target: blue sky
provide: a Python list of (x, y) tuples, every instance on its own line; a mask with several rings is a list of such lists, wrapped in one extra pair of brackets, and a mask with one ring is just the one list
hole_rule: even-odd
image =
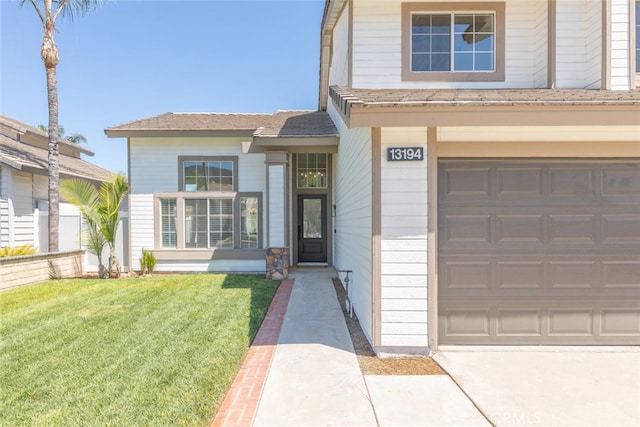
[[(281, 109), (317, 109), (320, 27), (325, 0), (259, 1), (230, 0), (172, 1), (153, 0), (125, 1), (107, 0), (97, 9), (72, 21), (65, 18), (58, 23), (56, 39), (61, 59), (58, 67), (59, 121), (67, 133), (81, 133), (89, 140), (87, 147), (96, 153), (89, 161), (116, 172), (126, 172), (126, 139), (109, 139), (103, 134), (106, 127), (167, 112), (249, 112), (268, 113)], [(39, 52), (42, 39), (42, 28), (35, 11), (29, 3), (20, 8), (18, 1), (0, 0), (0, 113), (35, 126), (48, 123), (45, 73)]]

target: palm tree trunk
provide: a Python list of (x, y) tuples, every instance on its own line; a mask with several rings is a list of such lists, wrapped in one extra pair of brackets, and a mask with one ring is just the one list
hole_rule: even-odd
[(49, 210), (48, 215), (49, 241), (48, 248), (49, 252), (57, 252), (59, 248), (58, 242), (59, 238), (59, 157), (58, 134), (58, 103), (56, 73), (56, 67), (46, 67), (47, 87), (49, 110), (49, 135), (48, 170), (49, 174), (48, 191)]
[(48, 187), (48, 191), (49, 211), (48, 215), (49, 241), (48, 248), (49, 252), (57, 252), (59, 248), (58, 239), (59, 241), (59, 151), (58, 140), (59, 136), (58, 123), (58, 103), (56, 69), (57, 64), (59, 60), (59, 56), (53, 36), (54, 26), (54, 22), (49, 12), (44, 24), (45, 28), (41, 50), (41, 56), (45, 66), (46, 74), (49, 117), (48, 134), (49, 138), (48, 167), (49, 176)]

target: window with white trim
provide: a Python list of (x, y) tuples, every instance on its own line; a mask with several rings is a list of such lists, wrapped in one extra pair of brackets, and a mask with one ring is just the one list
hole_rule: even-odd
[(177, 230), (176, 219), (177, 215), (176, 200), (175, 198), (160, 199), (161, 211), (161, 244), (163, 248), (177, 248)]
[(634, 13), (635, 15), (635, 22), (634, 26), (635, 32), (635, 73), (640, 75), (640, 1), (636, 0)]
[(413, 3), (402, 3), (402, 80), (410, 81), (505, 81), (505, 2), (445, 2)]
[(328, 155), (325, 153), (298, 153), (296, 158), (297, 172), (297, 188), (327, 188), (328, 166)]
[(184, 199), (185, 248), (233, 248), (233, 198), (212, 198), (210, 199)]
[(259, 197), (240, 197), (240, 207), (241, 213), (240, 217), (241, 223), (240, 229), (241, 235), (241, 239), (240, 244), (241, 248), (258, 248), (259, 239), (258, 241), (259, 201)]
[(411, 72), (454, 71), (465, 71), (486, 72), (495, 70), (495, 15), (491, 13), (468, 13), (432, 14), (414, 13), (411, 17), (411, 30), (412, 34), (411, 49)]
[(238, 156), (179, 156), (178, 161), (179, 174), (178, 181), (178, 191), (173, 193), (159, 193), (155, 194), (156, 204), (157, 226), (156, 247), (166, 249), (262, 249), (262, 192), (238, 192)]
[(193, 160), (185, 160), (183, 163), (183, 175), (184, 179), (183, 186), (183, 191), (233, 191), (233, 180), (234, 170), (232, 161), (215, 161)]

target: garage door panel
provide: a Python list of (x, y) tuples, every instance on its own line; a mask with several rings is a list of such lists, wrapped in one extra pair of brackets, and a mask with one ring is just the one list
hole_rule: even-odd
[(592, 245), (596, 244), (598, 240), (597, 234), (597, 219), (596, 215), (573, 214), (555, 215), (548, 215), (548, 224), (547, 224), (549, 243), (557, 245), (561, 244), (582, 246), (583, 245)]
[(624, 336), (631, 335), (640, 337), (640, 311), (636, 308), (603, 308), (601, 311), (601, 317), (602, 321), (600, 334), (604, 336)]
[(523, 336), (527, 336), (538, 337), (542, 335), (542, 321), (543, 317), (540, 309), (523, 308), (519, 309), (500, 309), (496, 310), (497, 315), (496, 336), (500, 337)]
[(602, 216), (603, 235), (605, 236), (602, 243), (609, 244), (640, 244), (640, 213), (636, 215), (622, 215), (606, 214)]
[[(553, 161), (547, 162), (502, 159), (474, 161), (450, 159), (439, 162), (439, 189), (448, 188), (450, 192), (439, 196), (438, 231), (439, 341), (450, 344), (640, 344), (640, 168), (638, 162), (586, 161)], [(470, 182), (482, 176), (483, 183)], [(445, 181), (451, 178), (455, 179), (454, 186)]]
[(525, 261), (515, 262), (517, 261), (503, 262), (496, 262), (497, 269), (496, 282), (496, 287), (501, 290), (518, 289), (527, 289), (533, 291), (539, 289), (543, 286), (544, 274), (544, 266), (543, 262), (537, 261)]
[(459, 243), (465, 244), (484, 245), (490, 244), (491, 232), (491, 225), (490, 216), (486, 215), (451, 215), (446, 218), (445, 227), (443, 235), (447, 245)]
[(445, 335), (453, 337), (460, 336), (460, 337), (475, 336), (490, 337), (490, 328), (489, 326), (491, 317), (489, 309), (480, 309), (463, 308), (448, 310), (443, 317), (443, 323)]
[(595, 183), (594, 170), (590, 167), (578, 167), (574, 166), (562, 167), (552, 167), (549, 168), (549, 192), (550, 196), (574, 199), (580, 198), (584, 199), (585, 197), (594, 198), (597, 196)]
[(580, 336), (588, 338), (594, 336), (594, 327), (593, 323), (594, 315), (594, 309), (587, 307), (580, 308), (554, 308), (548, 310), (548, 336), (565, 336), (576, 337)]
[(569, 261), (565, 262), (559, 261), (551, 261), (549, 264), (549, 287), (553, 289), (574, 289), (579, 288), (586, 289), (593, 288), (596, 282), (596, 279), (599, 274), (599, 264), (594, 261)]
[(528, 168), (503, 168), (497, 167), (497, 199), (522, 198), (541, 198), (543, 195), (543, 182), (542, 178), (543, 172), (542, 168), (538, 167)]
[(543, 245), (545, 239), (544, 234), (543, 219), (542, 215), (531, 215), (521, 214), (515, 215), (496, 215), (496, 223), (497, 227), (496, 232), (495, 242), (501, 245)]
[(627, 164), (628, 165), (620, 165), (612, 166), (602, 171), (601, 177), (602, 193), (605, 196), (631, 196), (640, 197), (640, 166)]
[(640, 291), (640, 260), (636, 261), (606, 261), (602, 263), (603, 277), (603, 287), (608, 289), (619, 288), (635, 289)]
[(454, 201), (458, 198), (462, 198), (466, 200), (471, 197), (478, 200), (489, 199), (490, 195), (490, 168), (484, 168), (462, 167), (460, 168), (451, 168), (446, 171), (447, 178), (445, 186), (441, 189), (442, 197), (446, 200)]
[(487, 289), (491, 282), (491, 272), (492, 266), (490, 262), (450, 262), (445, 264), (444, 275), (444, 284), (446, 289), (458, 290), (481, 289)]

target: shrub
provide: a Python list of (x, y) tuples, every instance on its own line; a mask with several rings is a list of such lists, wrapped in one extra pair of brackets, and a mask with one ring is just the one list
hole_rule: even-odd
[(146, 275), (151, 274), (156, 265), (157, 261), (155, 257), (152, 252), (142, 249), (142, 256), (140, 259), (141, 270), (141, 274)]
[(16, 247), (6, 247), (0, 248), (0, 258), (7, 257), (19, 256), (32, 255), (39, 252), (30, 244), (20, 246)]

